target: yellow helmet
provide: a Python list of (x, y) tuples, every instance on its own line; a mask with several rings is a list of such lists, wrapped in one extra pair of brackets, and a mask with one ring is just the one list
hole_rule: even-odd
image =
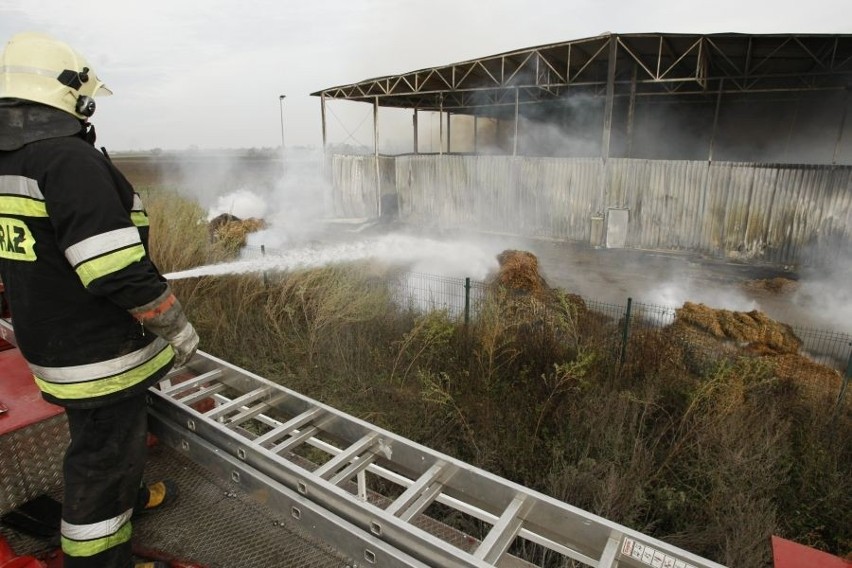
[(54, 107), (69, 113), (80, 119), (86, 119), (94, 113), (95, 107), (94, 97), (112, 94), (89, 67), (85, 59), (67, 44), (47, 35), (28, 32), (15, 35), (8, 42), (0, 57), (0, 98), (13, 98), (37, 102)]

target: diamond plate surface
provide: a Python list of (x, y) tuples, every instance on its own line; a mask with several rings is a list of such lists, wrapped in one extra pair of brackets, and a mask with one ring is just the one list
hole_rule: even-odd
[(210, 568), (253, 568), (296, 567), (313, 568), (350, 566), (346, 559), (287, 521), (285, 515), (277, 514), (254, 500), (238, 486), (215, 477), (201, 467), (167, 446), (161, 445), (151, 451), (146, 472), (146, 479), (153, 480), (167, 477), (176, 481), (182, 490), (178, 501), (161, 511), (143, 514), (134, 521), (134, 541), (144, 547), (160, 549), (172, 555), (199, 562)]
[(34, 497), (45, 492), (49, 493), (61, 487), (62, 481), (62, 461), (68, 441), (68, 435), (65, 415), (61, 414), (51, 418), (11, 432), (0, 437), (0, 513), (6, 512)]
[[(210, 568), (269, 568), (288, 567), (321, 568), (348, 568), (351, 564), (327, 545), (320, 542), (250, 497), (238, 486), (218, 479), (198, 465), (166, 446), (158, 446), (150, 451), (145, 475), (148, 480), (170, 478), (178, 483), (181, 493), (177, 501), (162, 510), (141, 515), (133, 520), (134, 544), (145, 549), (159, 550), (171, 556), (191, 560)], [(0, 514), (40, 494), (47, 493), (60, 501), (62, 496), (61, 464), (68, 438), (65, 417), (61, 416), (0, 437)], [(58, 546), (58, 542), (30, 537), (0, 524), (0, 532), (17, 554), (40, 554)]]

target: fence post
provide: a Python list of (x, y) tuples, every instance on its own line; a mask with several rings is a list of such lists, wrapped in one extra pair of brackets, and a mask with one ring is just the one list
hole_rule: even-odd
[(471, 281), (470, 277), (466, 277), (464, 286), (465, 288), (464, 318), (465, 325), (469, 325), (470, 313), (470, 299)]
[[(264, 287), (268, 287), (268, 278), (267, 271), (263, 270), (263, 279)], [(262, 256), (265, 256), (265, 245), (261, 243), (260, 247)]]
[(622, 345), (620, 357), (620, 364), (623, 365), (626, 359), (627, 349), (632, 308), (632, 297), (628, 297), (622, 333)]
[(852, 379), (852, 343), (849, 343), (850, 351), (843, 380), (835, 408), (834, 415), (834, 419), (838, 416), (849, 381)]

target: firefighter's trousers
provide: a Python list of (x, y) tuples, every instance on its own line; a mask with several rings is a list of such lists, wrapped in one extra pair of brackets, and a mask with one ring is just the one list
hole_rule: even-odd
[(144, 393), (107, 406), (91, 409), (66, 409), (71, 441), (65, 456), (64, 467), (64, 493), (62, 517), (62, 547), (64, 558), (64, 568), (128, 568), (132, 567), (131, 550), (131, 518), (141, 482), (147, 453), (146, 440), (147, 428), (146, 399)]

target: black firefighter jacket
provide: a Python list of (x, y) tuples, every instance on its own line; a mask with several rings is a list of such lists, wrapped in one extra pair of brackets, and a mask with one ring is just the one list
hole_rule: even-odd
[(18, 345), (47, 401), (70, 407), (93, 407), (143, 391), (172, 368), (173, 351), (164, 340), (149, 332), (127, 311), (150, 302), (166, 290), (166, 283), (147, 255), (148, 217), (131, 185), (104, 155), (78, 134), (33, 141), (14, 151), (0, 151), (0, 276), (5, 286)]

